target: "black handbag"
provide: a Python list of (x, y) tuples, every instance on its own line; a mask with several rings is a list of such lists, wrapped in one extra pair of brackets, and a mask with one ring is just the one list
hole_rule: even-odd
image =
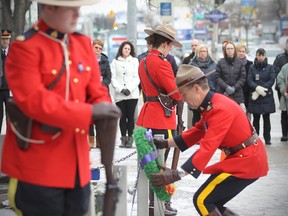
[(146, 58), (145, 56), (144, 63), (144, 67), (148, 78), (155, 88), (157, 89), (158, 93), (158, 100), (160, 104), (161, 104), (164, 109), (164, 112), (166, 117), (170, 117), (172, 113), (173, 109), (173, 106), (175, 106), (176, 102), (174, 99), (167, 95), (165, 91), (159, 88), (159, 87), (152, 79), (149, 73), (147, 67)]

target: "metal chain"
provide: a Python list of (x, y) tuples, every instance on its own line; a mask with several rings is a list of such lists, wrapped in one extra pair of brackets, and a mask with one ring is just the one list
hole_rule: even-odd
[(140, 178), (141, 166), (139, 162), (138, 167), (138, 168), (136, 180), (134, 186), (134, 188), (133, 189), (129, 191), (129, 190), (128, 188), (128, 193), (131, 195), (133, 195), (132, 200), (131, 213), (130, 215), (132, 216), (133, 208), (135, 200), (135, 198), (138, 186), (139, 178)]
[[(118, 160), (116, 160), (115, 159), (114, 164), (116, 163), (119, 163), (126, 160), (127, 159), (131, 157), (137, 153), (137, 150), (135, 150), (135, 151), (131, 153), (126, 156), (125, 156), (122, 158)], [(105, 168), (105, 166), (103, 165), (98, 167), (94, 168), (96, 169), (100, 169), (98, 170)]]

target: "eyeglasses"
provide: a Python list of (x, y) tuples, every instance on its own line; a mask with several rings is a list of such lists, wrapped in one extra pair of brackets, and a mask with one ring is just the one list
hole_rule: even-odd
[(95, 50), (96, 49), (102, 50), (102, 47), (98, 46), (94, 46)]

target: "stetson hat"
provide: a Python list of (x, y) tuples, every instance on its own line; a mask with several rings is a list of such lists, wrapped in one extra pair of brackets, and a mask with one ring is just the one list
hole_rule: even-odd
[(175, 39), (176, 37), (176, 31), (173, 27), (173, 26), (169, 24), (164, 24), (166, 25), (160, 25), (154, 30), (148, 29), (144, 29), (144, 32), (149, 35), (156, 34), (160, 35), (172, 41), (173, 45), (177, 47), (182, 47), (182, 44)]
[(97, 4), (98, 0), (31, 0), (29, 1), (34, 1), (43, 4), (57, 6), (76, 7), (87, 5)]
[(12, 32), (9, 30), (2, 29), (1, 32), (1, 38), (6, 39), (10, 39), (11, 37)]
[(190, 65), (186, 64), (182, 64), (179, 68), (177, 72), (176, 79), (176, 84), (178, 88), (178, 89), (188, 85), (189, 84), (193, 83), (200, 79), (204, 77), (207, 77), (216, 71), (214, 70), (204, 74), (199, 67), (197, 67)]

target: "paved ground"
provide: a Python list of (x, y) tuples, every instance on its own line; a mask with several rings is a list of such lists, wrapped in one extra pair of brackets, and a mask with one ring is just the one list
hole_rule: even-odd
[[(288, 216), (288, 186), (287, 182), (288, 176), (288, 142), (280, 142), (281, 132), (280, 127), (280, 113), (278, 110), (276, 113), (271, 115), (272, 135), (272, 146), (266, 146), (270, 168), (268, 176), (261, 178), (253, 184), (248, 187), (237, 197), (228, 203), (227, 205), (243, 216)], [(205, 175), (201, 175), (197, 180), (190, 176), (187, 176), (176, 184), (176, 193), (173, 197), (173, 207), (177, 207), (179, 216), (183, 216), (190, 215), (194, 216), (198, 215), (193, 205), (192, 200), (193, 194), (197, 189), (205, 180), (209, 176)], [(128, 186), (133, 187), (136, 179), (137, 169), (137, 156), (135, 155), (119, 163), (120, 165), (127, 165), (128, 173)], [(114, 159), (118, 160), (135, 151), (135, 148), (129, 149), (122, 149), (118, 147), (120, 143), (118, 134), (116, 149)], [(137, 216), (137, 203), (136, 201), (131, 215), (132, 196), (127, 193), (127, 199), (128, 205), (127, 212), (127, 216)], [(91, 158), (93, 167), (99, 166), (99, 149), (93, 149), (91, 152)], [(181, 154), (179, 164), (184, 163), (190, 155), (197, 149), (194, 147)], [(10, 210), (0, 209), (0, 216), (15, 216), (15, 214)], [(216, 152), (210, 163), (219, 160), (219, 152)], [(99, 182), (104, 183), (105, 175), (101, 172), (101, 178)], [(262, 131), (261, 129), (260, 136), (261, 137)]]

